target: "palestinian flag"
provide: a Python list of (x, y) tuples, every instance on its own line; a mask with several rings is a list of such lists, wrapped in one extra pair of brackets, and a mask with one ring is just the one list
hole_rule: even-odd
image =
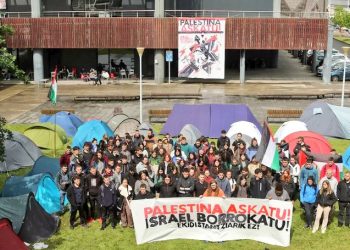
[(273, 135), (266, 122), (264, 122), (264, 124), (262, 132), (262, 137), (256, 156), (257, 161), (258, 161), (264, 165), (278, 172), (280, 171), (279, 157), (276, 144), (273, 138)]
[(52, 104), (56, 105), (57, 99), (57, 80), (56, 82), (57, 76), (57, 67), (56, 67), (53, 75), (51, 81), (51, 85), (49, 91), (48, 97)]

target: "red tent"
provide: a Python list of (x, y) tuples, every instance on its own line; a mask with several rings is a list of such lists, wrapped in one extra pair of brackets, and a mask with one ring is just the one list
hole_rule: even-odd
[(8, 219), (0, 219), (0, 250), (10, 249), (23, 250), (28, 250), (27, 246), (23, 243), (23, 242), (15, 233), (12, 229), (12, 227)]
[(327, 140), (326, 139), (326, 138), (321, 135), (314, 132), (308, 131), (298, 131), (300, 132), (296, 132), (289, 135), (285, 138), (286, 142), (289, 143), (289, 149), (292, 155), (295, 146), (297, 143), (297, 138), (299, 137), (303, 137), (306, 144), (309, 145), (312, 153), (321, 154), (329, 154), (331, 150), (331, 146)]

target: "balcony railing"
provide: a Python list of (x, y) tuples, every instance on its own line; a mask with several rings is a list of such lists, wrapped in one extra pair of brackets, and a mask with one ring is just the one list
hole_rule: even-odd
[[(329, 12), (288, 12), (258, 11), (245, 11), (223, 10), (165, 10), (165, 17), (211, 17), (234, 18), (243, 18), (247, 17), (252, 18), (300, 18), (325, 19), (329, 18)], [(155, 10), (90, 10), (88, 11), (43, 11), (42, 17), (154, 17)], [(4, 18), (9, 17), (31, 17), (31, 12), (0, 12), (0, 17)]]

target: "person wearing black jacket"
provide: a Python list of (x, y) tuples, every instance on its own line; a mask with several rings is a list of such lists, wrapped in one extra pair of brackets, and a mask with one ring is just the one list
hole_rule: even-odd
[(181, 197), (193, 197), (194, 187), (194, 181), (193, 179), (189, 177), (189, 172), (188, 168), (184, 168), (182, 175), (179, 179), (177, 183), (177, 187), (178, 196)]
[(317, 195), (316, 199), (317, 209), (316, 213), (316, 217), (313, 228), (312, 233), (316, 233), (319, 227), (320, 221), (323, 213), (323, 219), (321, 227), (321, 232), (323, 235), (326, 231), (330, 211), (331, 211), (332, 207), (337, 200), (337, 198), (334, 193), (334, 192), (331, 188), (330, 184), (328, 180), (324, 180), (326, 181), (323, 181), (322, 186)]
[(262, 170), (260, 169), (256, 169), (255, 172), (255, 177), (251, 179), (250, 186), (250, 194), (251, 198), (264, 199), (265, 199), (266, 196), (271, 187), (268, 181), (264, 178), (263, 177)]
[(338, 226), (341, 227), (344, 225), (344, 214), (345, 216), (345, 226), (350, 227), (350, 172), (346, 172), (344, 176), (344, 180), (340, 181), (338, 184), (337, 189), (338, 203), (339, 207), (338, 222)]
[(198, 197), (202, 196), (205, 191), (206, 191), (208, 187), (208, 183), (204, 181), (205, 178), (204, 173), (200, 173), (198, 177), (198, 180), (195, 181), (195, 185), (194, 190), (195, 192), (195, 196)]
[(74, 229), (74, 223), (77, 212), (78, 210), (81, 224), (84, 227), (86, 227), (86, 220), (84, 208), (84, 203), (85, 205), (86, 199), (85, 192), (80, 182), (80, 178), (76, 175), (72, 177), (73, 184), (68, 188), (67, 193), (67, 198), (71, 205), (70, 221), (70, 225), (71, 229)]
[(100, 217), (100, 206), (98, 201), (98, 197), (99, 187), (103, 184), (103, 180), (102, 176), (98, 173), (96, 167), (92, 166), (90, 168), (90, 173), (86, 176), (85, 181), (85, 185), (88, 202), (90, 206), (90, 217), (94, 220), (98, 218), (96, 217)]
[(83, 147), (82, 158), (82, 164), (81, 162), (83, 169), (84, 173), (87, 173), (93, 156), (93, 154), (91, 150), (91, 143), (89, 142), (85, 142)]
[(146, 186), (145, 184), (141, 184), (140, 187), (139, 193), (135, 196), (135, 200), (150, 199), (155, 198), (154, 194), (146, 190)]
[(103, 184), (100, 186), (98, 196), (98, 200), (101, 208), (102, 222), (101, 230), (103, 230), (106, 228), (106, 224), (107, 218), (111, 216), (111, 225), (113, 229), (115, 229), (116, 223), (116, 215), (117, 195), (117, 191), (114, 185), (110, 180), (111, 179), (107, 176), (106, 175), (103, 179)]
[(171, 177), (171, 175), (165, 175), (164, 179), (160, 186), (157, 186), (156, 189), (157, 193), (159, 193), (159, 198), (169, 198), (176, 197), (177, 195), (176, 186), (173, 181)]
[(128, 183), (134, 191), (136, 181), (139, 179), (139, 175), (136, 173), (136, 169), (135, 166), (132, 166), (126, 174), (125, 177), (128, 181)]
[(230, 140), (226, 135), (226, 130), (222, 130), (221, 132), (221, 136), (218, 138), (217, 143), (217, 147), (220, 151), (222, 149), (225, 144), (231, 145), (230, 144)]

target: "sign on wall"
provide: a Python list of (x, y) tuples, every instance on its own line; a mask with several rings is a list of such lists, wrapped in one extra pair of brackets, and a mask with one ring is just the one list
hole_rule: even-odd
[(221, 18), (178, 18), (178, 52), (179, 62), (178, 69), (179, 69), (178, 76), (188, 78), (219, 79), (224, 79), (225, 73), (225, 19)]
[(131, 202), (131, 207), (135, 228), (136, 238), (137, 244), (149, 242), (176, 239), (192, 239), (218, 242), (231, 240), (250, 239), (274, 245), (285, 246), (289, 246), (291, 231), (293, 206), (291, 202), (279, 201), (274, 200), (217, 198), (169, 198), (167, 199), (156, 199), (136, 200)]

